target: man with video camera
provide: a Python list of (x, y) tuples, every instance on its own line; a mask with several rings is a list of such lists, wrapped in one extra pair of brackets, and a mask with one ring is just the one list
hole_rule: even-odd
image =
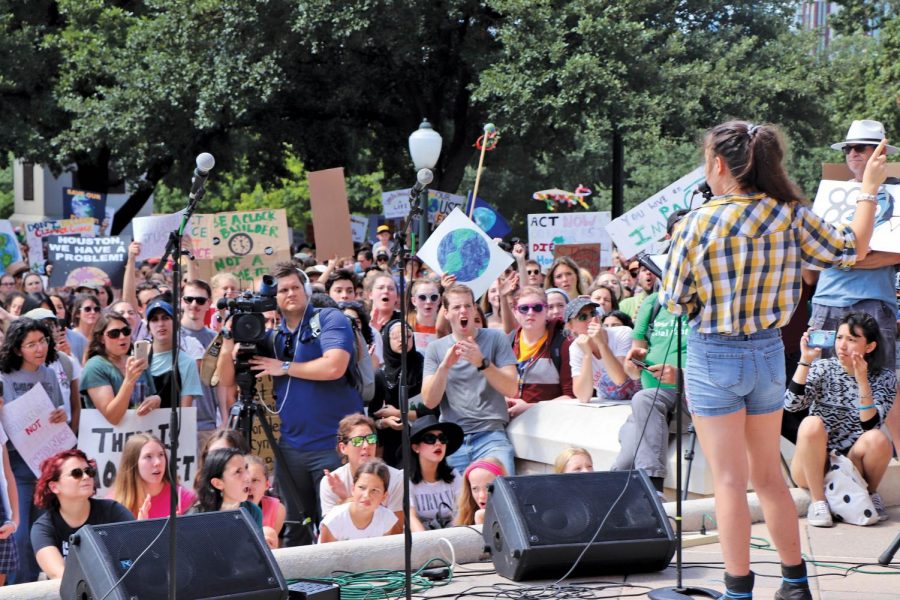
[[(277, 408), (281, 416), (280, 443), (285, 462), (276, 461), (276, 482), (286, 503), (287, 511), (284, 539), (285, 546), (312, 544), (310, 528), (301, 523), (307, 516), (315, 522), (319, 520), (318, 490), (325, 469), (334, 470), (341, 466), (334, 438), (340, 419), (349, 414), (363, 411), (363, 403), (350, 367), (354, 364), (354, 339), (349, 320), (338, 310), (330, 308), (317, 309), (309, 305), (310, 287), (307, 276), (288, 261), (274, 265), (271, 273), (277, 286), (276, 300), (282, 319), (277, 329), (267, 331), (264, 341), (257, 344), (253, 355), (246, 359), (241, 358), (239, 345), (237, 367), (230, 361), (220, 361), (220, 380), (229, 385), (246, 368), (258, 378), (268, 374), (273, 377)], [(287, 471), (293, 476), (302, 505), (297, 507), (285, 489), (289, 482)], [(227, 340), (221, 352), (232, 353), (235, 340)], [(227, 324), (236, 331), (241, 329), (232, 323)]]

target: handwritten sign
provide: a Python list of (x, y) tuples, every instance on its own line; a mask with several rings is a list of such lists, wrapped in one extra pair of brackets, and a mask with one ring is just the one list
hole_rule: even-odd
[[(144, 416), (138, 416), (135, 410), (127, 410), (122, 420), (115, 426), (111, 425), (99, 411), (94, 409), (82, 409), (79, 424), (78, 447), (97, 462), (99, 480), (97, 497), (105, 497), (115, 478), (125, 444), (128, 438), (136, 433), (151, 433), (162, 441), (167, 450), (171, 450), (170, 420), (171, 412), (167, 409), (157, 409)], [(197, 451), (196, 408), (181, 408), (180, 434), (178, 440), (178, 472), (181, 485), (191, 488), (196, 474)]]
[(410, 204), (409, 200), (410, 188), (395, 190), (382, 193), (383, 214), (386, 219), (402, 219), (408, 216), (410, 209)]
[(8, 220), (0, 220), (0, 265), (4, 269), (13, 263), (23, 261), (20, 246), (12, 225)]
[(438, 223), (450, 213), (453, 209), (458, 207), (464, 211), (467, 201), (466, 197), (448, 193), (441, 191), (428, 189), (428, 222), (432, 224)]
[(165, 251), (170, 233), (178, 229), (183, 218), (183, 210), (178, 213), (145, 217), (136, 217), (133, 221), (133, 240), (141, 243), (141, 251), (136, 258), (141, 261), (151, 258), (160, 258)]
[(368, 217), (365, 217), (357, 215), (350, 215), (351, 237), (354, 243), (360, 244), (365, 243), (369, 220)]
[(95, 226), (92, 231), (92, 235), (101, 231), (101, 225), (106, 217), (106, 207), (107, 201), (106, 194), (86, 191), (70, 188), (63, 189), (63, 211), (65, 216), (70, 219), (85, 218), (91, 218)]
[(211, 241), (213, 257), (264, 255), (270, 256), (279, 250), (289, 251), (290, 240), (287, 236), (287, 222), (285, 209), (259, 209), (259, 210), (218, 213), (211, 215)]
[(127, 241), (117, 236), (91, 238), (71, 236), (51, 236), (48, 240), (48, 250), (49, 258), (55, 265), (48, 284), (52, 287), (68, 287), (73, 288), (83, 284), (110, 281), (113, 286), (121, 287), (127, 258)]
[(50, 219), (34, 223), (25, 224), (29, 259), (29, 264), (33, 266), (43, 263), (45, 259), (43, 247), (43, 239), (52, 235), (93, 235), (95, 224), (93, 218), (80, 218), (76, 219)]
[[(822, 180), (813, 205), (813, 211), (827, 221), (834, 224), (848, 224), (852, 221), (856, 206), (856, 199), (862, 183), (851, 181), (840, 181)], [(875, 226), (870, 243), (871, 249), (879, 251), (900, 252), (900, 238), (896, 231), (900, 226), (900, 185), (885, 185), (879, 190), (875, 221)]]
[(691, 201), (696, 189), (704, 180), (704, 168), (700, 166), (608, 224), (606, 230), (622, 256), (628, 258), (632, 257), (643, 251), (651, 252), (656, 249), (659, 239), (665, 236), (667, 220), (672, 212), (679, 209), (688, 209), (692, 207)]
[(600, 261), (602, 265), (612, 265), (612, 241), (604, 228), (610, 223), (610, 212), (602, 212), (588, 212), (528, 214), (528, 222), (529, 257), (540, 263), (543, 270), (549, 267), (554, 259), (554, 249), (556, 245), (591, 243), (599, 243), (602, 249)]
[(601, 244), (596, 244), (589, 243), (585, 244), (563, 244), (554, 246), (554, 258), (567, 257), (572, 259), (578, 266), (588, 270), (593, 277), (597, 277), (600, 271), (601, 249)]
[(0, 422), (13, 445), (36, 476), (40, 476), (40, 464), (47, 458), (61, 451), (73, 448), (76, 444), (76, 437), (65, 421), (58, 423), (50, 423), (49, 416), (56, 409), (42, 385), (34, 385), (30, 390), (13, 401), (5, 404), (0, 411)]

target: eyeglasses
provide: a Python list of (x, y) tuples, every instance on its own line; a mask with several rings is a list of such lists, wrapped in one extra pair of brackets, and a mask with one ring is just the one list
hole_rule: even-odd
[(122, 335), (127, 337), (131, 335), (132, 331), (131, 327), (125, 327), (120, 329), (112, 329), (105, 332), (105, 335), (111, 339), (118, 339)]
[(530, 276), (536, 276), (541, 274), (541, 270), (534, 269), (536, 270), (526, 269), (526, 274)]
[(449, 441), (448, 437), (444, 433), (436, 434), (430, 433), (426, 433), (421, 437), (421, 442), (427, 445), (433, 445), (439, 442), (444, 445), (447, 445)]
[(596, 311), (592, 311), (588, 313), (579, 313), (576, 317), (578, 321), (582, 322), (587, 321), (595, 317), (596, 315)]
[(87, 305), (89, 306), (82, 306), (81, 309), (84, 312), (95, 312), (99, 313), (101, 310), (99, 306), (93, 306)]
[(627, 270), (632, 277), (637, 277), (641, 269), (637, 268), (631, 268)]
[(187, 304), (195, 303), (199, 306), (203, 306), (208, 302), (209, 298), (205, 297), (188, 296), (184, 296), (183, 299), (184, 303)]
[(83, 469), (81, 468), (75, 468), (71, 470), (69, 474), (73, 479), (80, 480), (86, 475), (90, 478), (93, 478), (97, 472), (95, 468), (91, 466), (88, 466)]
[(2, 282), (1, 284), (0, 282), (0, 287), (13, 287), (15, 286), (15, 282)]
[(417, 297), (419, 301), (424, 302), (426, 301), (435, 302), (440, 298), (439, 294), (434, 294), (428, 295), (422, 294), (418, 294)]
[(543, 313), (545, 306), (543, 303), (537, 303), (535, 304), (521, 304), (517, 306), (518, 312), (522, 314), (527, 314), (530, 312), (537, 314)]
[(45, 346), (49, 345), (49, 340), (46, 336), (40, 340), (32, 342), (22, 345), (22, 349), (31, 351), (41, 346)]
[(849, 155), (853, 150), (860, 154), (865, 153), (868, 149), (877, 147), (873, 145), (859, 144), (854, 145), (847, 145), (842, 148), (842, 150), (845, 155)]
[(361, 447), (364, 442), (370, 445), (374, 445), (378, 442), (378, 437), (376, 433), (370, 433), (372, 434), (355, 436), (348, 438), (344, 438), (344, 443), (348, 443), (355, 447)]

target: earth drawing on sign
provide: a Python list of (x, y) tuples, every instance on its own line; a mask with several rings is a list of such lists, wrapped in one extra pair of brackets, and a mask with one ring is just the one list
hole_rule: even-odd
[(476, 223), (483, 231), (488, 232), (493, 228), (497, 221), (496, 214), (490, 209), (483, 207), (476, 207), (473, 212), (473, 218)]
[(482, 236), (470, 229), (459, 229), (449, 233), (440, 242), (438, 247), (437, 256), (440, 266), (444, 273), (455, 275), (459, 282), (473, 281), (483, 275), (490, 262), (490, 248)]

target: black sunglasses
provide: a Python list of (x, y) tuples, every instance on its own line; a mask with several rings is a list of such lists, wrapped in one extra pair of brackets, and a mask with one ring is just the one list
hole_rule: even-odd
[(120, 329), (112, 329), (105, 332), (105, 335), (111, 339), (118, 339), (122, 335), (127, 337), (131, 335), (132, 331), (131, 327), (125, 327)]
[(433, 294), (429, 295), (421, 294), (417, 295), (418, 300), (422, 302), (427, 301), (436, 302), (440, 298), (439, 294)]
[(528, 314), (529, 311), (533, 311), (534, 313), (538, 314), (542, 313), (545, 307), (544, 303), (537, 303), (535, 304), (521, 304), (516, 307), (519, 313), (524, 314)]
[(84, 312), (101, 312), (101, 308), (97, 306), (82, 306), (81, 309)]
[(587, 321), (591, 319), (597, 315), (596, 310), (595, 310), (588, 313), (580, 313), (576, 316), (577, 320), (582, 322)]
[(81, 468), (75, 468), (70, 471), (70, 476), (74, 479), (81, 480), (85, 474), (90, 478), (93, 478), (97, 472), (95, 468), (91, 466), (88, 466), (83, 469)]
[(845, 155), (849, 155), (854, 149), (856, 152), (861, 154), (866, 152), (870, 148), (875, 148), (875, 145), (861, 144), (854, 144), (852, 145), (847, 145), (842, 148), (842, 150)]
[(444, 445), (447, 445), (449, 441), (448, 437), (442, 433), (438, 434), (430, 433), (425, 433), (421, 438), (421, 442), (427, 445), (433, 445), (438, 442)]
[(532, 276), (540, 275), (541, 274), (540, 270), (533, 270), (527, 269), (526, 272), (527, 275)]
[(206, 297), (184, 296), (183, 299), (186, 304), (195, 303), (200, 306), (204, 305), (210, 300)]

